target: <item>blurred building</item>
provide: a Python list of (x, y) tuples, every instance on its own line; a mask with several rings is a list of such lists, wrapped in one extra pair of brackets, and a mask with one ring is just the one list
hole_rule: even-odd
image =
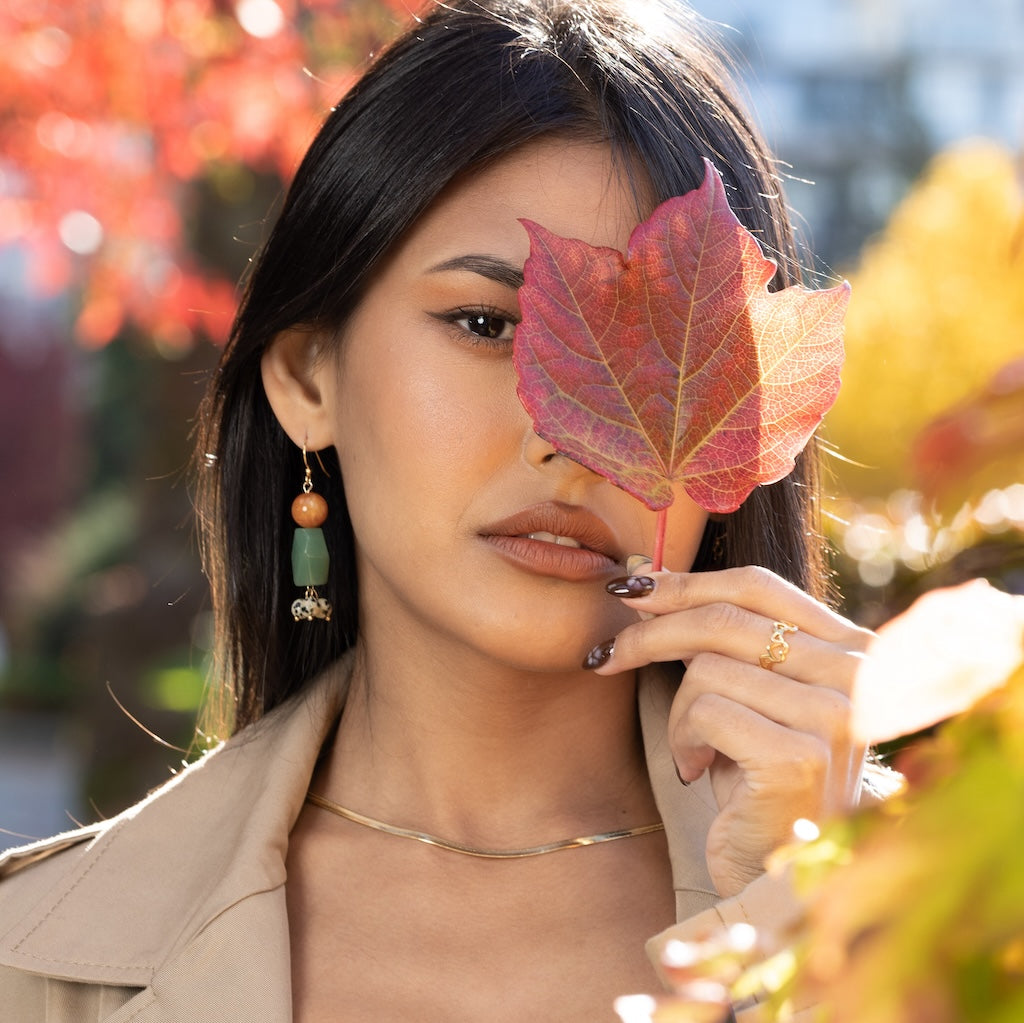
[(816, 0), (692, 0), (701, 14), (724, 25), (720, 35), (737, 57), (737, 72), (745, 81), (756, 119), (795, 179), (786, 186), (792, 205), (806, 221), (809, 244), (828, 264), (837, 268), (853, 260), (865, 238), (882, 226), (892, 208), (932, 153), (966, 137), (987, 136), (1020, 151), (1024, 135), (1024, 4), (1019, 0)]

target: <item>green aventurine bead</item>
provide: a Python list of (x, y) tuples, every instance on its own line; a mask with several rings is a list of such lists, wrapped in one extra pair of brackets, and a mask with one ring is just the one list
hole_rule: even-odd
[(319, 586), (327, 583), (329, 568), (329, 556), (321, 528), (299, 528), (295, 529), (292, 551), (293, 579), (296, 586)]

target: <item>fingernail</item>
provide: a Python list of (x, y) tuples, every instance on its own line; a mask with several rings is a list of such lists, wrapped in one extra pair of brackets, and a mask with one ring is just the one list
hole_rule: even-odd
[(651, 557), (645, 554), (630, 554), (626, 559), (625, 565), (627, 573), (631, 576), (636, 575), (637, 571), (641, 566), (653, 564)]
[(596, 669), (607, 663), (613, 652), (615, 640), (611, 639), (595, 646), (587, 655), (583, 662), (583, 667), (587, 669)]
[(647, 576), (630, 576), (614, 580), (606, 585), (606, 591), (613, 596), (628, 598), (640, 597), (651, 593), (655, 587), (655, 580)]
[(681, 785), (685, 787), (689, 787), (690, 782), (684, 779), (681, 774), (677, 765), (675, 771), (677, 778)]

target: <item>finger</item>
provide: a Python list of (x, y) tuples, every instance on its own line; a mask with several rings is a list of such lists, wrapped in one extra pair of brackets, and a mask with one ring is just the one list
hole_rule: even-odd
[[(841, 790), (836, 797), (844, 802), (855, 793), (865, 749), (851, 741), (849, 725), (852, 704), (846, 695), (826, 686), (808, 686), (782, 676), (767, 677), (762, 670), (713, 654), (701, 653), (693, 659), (673, 700), (669, 718), (669, 734), (673, 742), (686, 740), (688, 720), (693, 706), (707, 694), (722, 697), (792, 732), (804, 733), (820, 740), (829, 751), (835, 781)], [(687, 761), (695, 770), (708, 766), (710, 743), (707, 737), (693, 732), (693, 745)]]
[(670, 729), (687, 714), (694, 703), (704, 694), (713, 693), (723, 696), (786, 728), (816, 735), (825, 740), (832, 749), (838, 751), (849, 747), (850, 699), (840, 691), (827, 686), (811, 686), (781, 675), (766, 676), (762, 669), (713, 653), (700, 653), (693, 659), (673, 700), (670, 715)]
[(650, 585), (629, 585), (627, 580), (616, 580), (608, 589), (637, 610), (657, 614), (694, 608), (705, 604), (732, 603), (771, 621), (781, 620), (795, 623), (805, 632), (827, 641), (841, 644), (850, 650), (866, 650), (872, 634), (854, 625), (797, 587), (766, 569), (755, 565), (704, 573), (636, 572), (627, 579), (650, 579)]
[(777, 794), (784, 792), (802, 796), (810, 805), (804, 808), (812, 818), (820, 807), (830, 769), (831, 755), (826, 743), (818, 737), (789, 729), (747, 707), (717, 693), (703, 694), (676, 723), (670, 735), (670, 744), (678, 772), (685, 781), (695, 781), (709, 765), (707, 749), (716, 750), (737, 765), (750, 789), (755, 792), (763, 788)]
[[(701, 652), (716, 653), (745, 665), (757, 666), (773, 638), (775, 621), (731, 603), (717, 602), (662, 615), (627, 626), (609, 643), (602, 644), (588, 655), (587, 666), (602, 674), (612, 674), (632, 670), (653, 662), (680, 661), (688, 663)], [(787, 648), (782, 661), (773, 665), (774, 673), (806, 684), (827, 686), (849, 693), (863, 656), (803, 631), (785, 633), (784, 641)]]
[(636, 576), (644, 574), (649, 574), (653, 566), (653, 562), (651, 558), (644, 554), (631, 554), (626, 557), (625, 567), (628, 574), (632, 576)]

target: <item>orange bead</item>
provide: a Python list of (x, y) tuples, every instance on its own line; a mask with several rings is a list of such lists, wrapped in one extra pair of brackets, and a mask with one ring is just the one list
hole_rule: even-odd
[(299, 494), (292, 503), (291, 512), (293, 519), (298, 526), (305, 528), (312, 528), (319, 527), (326, 519), (328, 512), (328, 506), (326, 500), (319, 494), (311, 492)]

